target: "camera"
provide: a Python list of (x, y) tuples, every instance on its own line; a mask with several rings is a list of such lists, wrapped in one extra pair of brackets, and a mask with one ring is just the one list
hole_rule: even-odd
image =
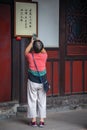
[(32, 35), (34, 42), (37, 38), (37, 35), (35, 34)]

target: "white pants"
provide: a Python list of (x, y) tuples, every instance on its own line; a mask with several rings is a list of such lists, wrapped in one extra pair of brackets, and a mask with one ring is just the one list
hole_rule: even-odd
[(30, 118), (36, 118), (37, 116), (41, 118), (46, 118), (46, 94), (43, 89), (43, 85), (38, 83), (33, 82), (28, 79), (27, 88), (27, 94), (28, 106), (27, 117)]

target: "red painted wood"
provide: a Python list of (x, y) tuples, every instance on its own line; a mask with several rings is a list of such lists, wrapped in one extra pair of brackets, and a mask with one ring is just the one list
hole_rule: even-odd
[(84, 88), (86, 93), (87, 91), (87, 61), (85, 61), (84, 70), (84, 85), (85, 87)]
[[(59, 90), (59, 69), (58, 71), (59, 67), (58, 69), (59, 65), (58, 67), (58, 61), (55, 61), (56, 58), (57, 60), (59, 56), (59, 52), (57, 48), (56, 50), (47, 50), (48, 56), (48, 61), (49, 59), (51, 60), (47, 62), (47, 76), (51, 86), (51, 89), (48, 93), (48, 95), (53, 95), (51, 94), (56, 95), (58, 95), (59, 91), (58, 88)], [(53, 63), (53, 67), (52, 69), (52, 65)]]
[(51, 95), (52, 95), (52, 83), (51, 85), (52, 74), (51, 63), (49, 62), (47, 62), (47, 78), (50, 84), (51, 88), (47, 94), (48, 96)]
[(82, 61), (73, 61), (73, 65), (72, 76), (72, 92), (79, 92), (77, 93), (82, 92)]
[(54, 64), (53, 71), (53, 93), (54, 95), (58, 95), (59, 91), (59, 67), (58, 62), (54, 62), (53, 66)]
[(69, 94), (71, 90), (70, 89), (70, 61), (66, 61), (65, 64), (65, 93), (68, 94)]
[[(58, 95), (58, 90), (59, 91), (58, 89), (59, 85), (58, 87), (59, 81), (58, 82), (59, 78), (58, 75), (59, 77), (58, 72), (58, 61), (55, 62), (55, 58), (57, 60), (59, 56), (59, 52), (57, 48), (56, 50), (47, 50), (48, 57), (47, 68), (47, 74), (48, 80), (50, 84), (51, 87), (50, 91), (46, 94), (49, 96), (53, 94), (53, 95), (57, 95), (56, 94)], [(50, 62), (49, 60), (50, 58)], [(52, 65), (53, 63), (53, 67)]]
[(48, 52), (47, 50), (48, 56), (48, 58), (54, 58), (52, 59), (57, 58), (58, 60), (59, 55), (59, 51), (57, 50), (49, 50)]
[(10, 19), (11, 21), (10, 16), (10, 7), (11, 6), (7, 5), (0, 4), (0, 102), (9, 101), (11, 100), (11, 24)]
[(67, 55), (70, 56), (78, 55), (83, 56), (87, 55), (87, 46), (83, 45), (85, 46), (79, 45), (68, 45), (67, 48)]

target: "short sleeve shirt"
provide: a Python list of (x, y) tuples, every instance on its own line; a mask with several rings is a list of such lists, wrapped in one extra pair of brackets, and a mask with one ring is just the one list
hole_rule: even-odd
[[(38, 71), (42, 71), (46, 69), (47, 53), (33, 53), (36, 64), (38, 68)], [(28, 62), (29, 69), (34, 70), (32, 71), (37, 71), (37, 70), (34, 63), (32, 55), (32, 53), (30, 53), (26, 54), (26, 55)]]

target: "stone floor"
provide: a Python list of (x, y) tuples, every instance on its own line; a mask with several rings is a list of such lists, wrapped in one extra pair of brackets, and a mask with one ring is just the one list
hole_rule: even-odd
[[(41, 129), (46, 130), (87, 130), (87, 109), (80, 109), (76, 110), (78, 109), (67, 111), (63, 111), (59, 112), (58, 109), (49, 109), (51, 110), (47, 110), (47, 117), (45, 121), (45, 125), (44, 128)], [(38, 127), (34, 128), (30, 125), (29, 124), (29, 119), (27, 119), (26, 114), (26, 112), (25, 112), (21, 114), (19, 114), (11, 118), (5, 119), (0, 120), (0, 130), (31, 130), (35, 129), (37, 130), (40, 128)], [(39, 123), (39, 118), (38, 121)]]

